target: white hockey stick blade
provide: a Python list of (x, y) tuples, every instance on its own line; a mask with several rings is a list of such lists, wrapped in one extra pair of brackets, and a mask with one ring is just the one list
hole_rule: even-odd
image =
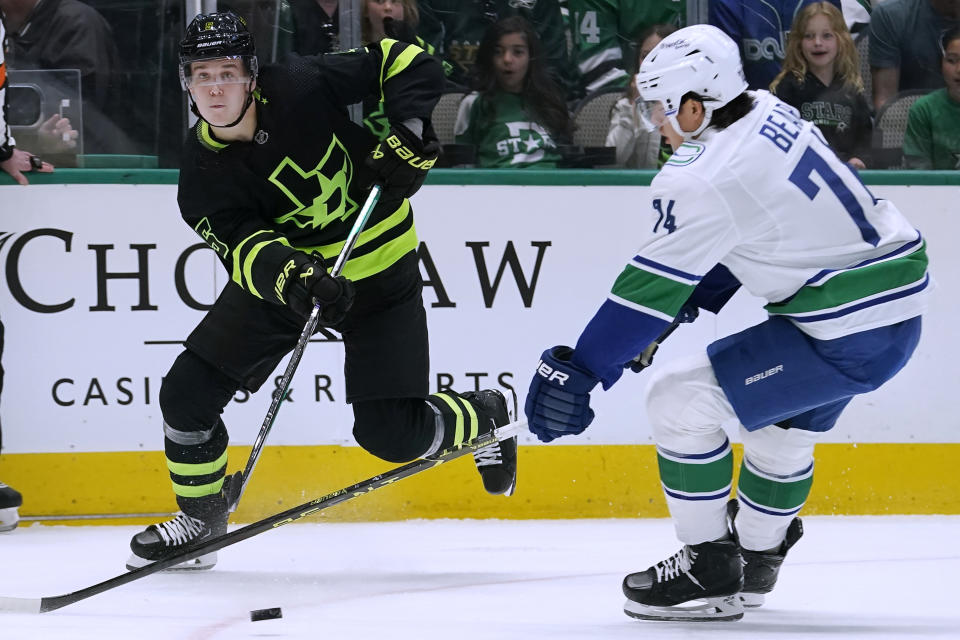
[(680, 605), (670, 606), (649, 606), (627, 599), (624, 604), (624, 613), (633, 618), (658, 621), (691, 621), (695, 622), (714, 621), (731, 621), (741, 619), (744, 614), (743, 606), (738, 595), (705, 598)]
[(41, 598), (35, 598), (0, 597), (0, 612), (39, 614), (41, 611)]

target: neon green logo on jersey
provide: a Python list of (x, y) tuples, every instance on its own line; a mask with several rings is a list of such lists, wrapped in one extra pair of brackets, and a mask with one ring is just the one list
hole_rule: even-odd
[(321, 229), (335, 220), (344, 220), (357, 210), (357, 203), (348, 196), (348, 188), (353, 176), (352, 161), (343, 145), (335, 135), (324, 156), (313, 170), (306, 172), (287, 156), (268, 178), (296, 205), (292, 211), (274, 219), (279, 224), (291, 222), (301, 228)]
[(220, 256), (225, 259), (228, 257), (229, 250), (226, 244), (219, 240), (212, 230), (212, 227), (207, 217), (203, 217), (197, 224), (194, 229), (213, 250)]

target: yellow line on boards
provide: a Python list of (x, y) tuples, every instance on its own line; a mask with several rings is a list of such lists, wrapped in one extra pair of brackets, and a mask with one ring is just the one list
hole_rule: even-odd
[[(517, 491), (511, 498), (486, 495), (471, 459), (466, 457), (325, 511), (312, 519), (332, 521), (375, 521), (420, 518), (501, 518), (505, 519), (641, 517), (667, 517), (653, 445), (521, 446)], [(25, 497), (20, 515), (55, 524), (118, 524), (157, 521), (155, 514), (176, 511), (163, 452), (7, 454), (0, 457), (3, 481), (18, 489)], [(879, 444), (817, 444), (813, 489), (802, 514), (960, 514), (960, 443)], [(367, 478), (392, 467), (356, 447), (328, 446), (266, 447), (233, 522), (250, 522), (292, 507)], [(230, 470), (241, 468), (248, 456), (248, 447), (230, 447)], [(740, 446), (734, 445), (735, 469), (739, 468)]]

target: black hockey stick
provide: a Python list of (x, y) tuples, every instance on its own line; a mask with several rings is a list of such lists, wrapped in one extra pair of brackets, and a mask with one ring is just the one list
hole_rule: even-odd
[(673, 331), (683, 322), (675, 319), (663, 332), (659, 337), (648, 345), (643, 351), (630, 361), (623, 366), (628, 367), (634, 372), (639, 372), (652, 364), (653, 358), (661, 343), (674, 332)]
[(0, 597), (0, 612), (43, 613), (56, 610), (179, 564), (226, 547), (264, 532), (298, 520), (333, 506), (350, 500), (478, 450), (496, 442), (515, 436), (528, 425), (524, 418), (498, 428), (493, 432), (479, 436), (458, 446), (443, 451), (430, 459), (419, 459), (363, 481), (292, 508), (199, 544), (181, 552), (99, 583), (68, 594), (50, 597), (34, 598)]
[[(231, 482), (227, 485), (230, 489), (230, 493), (227, 497), (229, 512), (235, 512), (260, 456), (266, 439), (272, 427), (280, 406), (286, 395), (293, 376), (300, 362), (306, 346), (314, 332), (319, 320), (320, 304), (316, 302), (294, 349), (252, 448), (250, 456), (243, 472), (236, 472)], [(381, 185), (374, 184), (357, 218), (346, 239), (343, 247), (330, 273), (334, 277), (339, 276), (357, 241), (360, 233), (367, 221), (381, 194)]]

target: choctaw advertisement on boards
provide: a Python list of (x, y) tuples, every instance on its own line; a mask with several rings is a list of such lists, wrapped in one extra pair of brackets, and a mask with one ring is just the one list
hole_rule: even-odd
[[(3, 416), (5, 453), (162, 449), (162, 419), (157, 401), (161, 382), (188, 334), (228, 280), (213, 252), (180, 220), (174, 185), (52, 185), (2, 188), (0, 219), (0, 261), (6, 278), (0, 290), (0, 316), (5, 326)], [(413, 200), (431, 341), (431, 390), (515, 389), (521, 405), (541, 351), (556, 344), (572, 344), (655, 219), (647, 187), (425, 186)], [(952, 212), (951, 187), (874, 187), (875, 195), (892, 198), (928, 239), (932, 271), (937, 283), (920, 346), (906, 370), (878, 392), (856, 399), (826, 440), (873, 442), (948, 442), (958, 438), (949, 419), (955, 386), (938, 372), (953, 371), (960, 351), (950, 332), (951, 307), (960, 296), (960, 261), (946, 245), (960, 226)], [(269, 437), (274, 445), (351, 444), (352, 413), (344, 401), (343, 350), (335, 332), (320, 332), (308, 346)], [(594, 391), (595, 424), (570, 444), (650, 443), (643, 398), (649, 373), (627, 373), (610, 391)], [(740, 291), (718, 317), (708, 313), (676, 331), (656, 355), (659, 361), (695, 353), (714, 339), (764, 320), (761, 302)], [(288, 358), (284, 358), (274, 375), (254, 397), (240, 391), (223, 414), (234, 444), (250, 443), (258, 431)]]

